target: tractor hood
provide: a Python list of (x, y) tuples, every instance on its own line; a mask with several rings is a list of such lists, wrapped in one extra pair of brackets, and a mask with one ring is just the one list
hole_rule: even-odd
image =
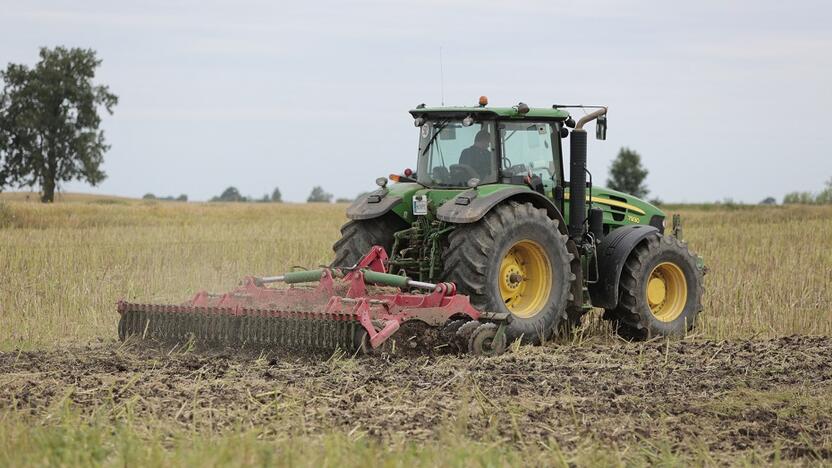
[[(492, 198), (502, 198), (503, 192), (508, 190), (533, 194), (538, 194), (527, 187), (522, 185), (494, 184), (480, 186), (474, 191), (470, 189), (428, 189), (417, 183), (395, 183), (384, 188), (365, 194), (354, 201), (347, 210), (347, 217), (356, 220), (376, 218), (392, 211), (408, 223), (412, 223), (415, 219), (412, 210), (414, 196), (424, 196), (429, 200), (428, 208), (435, 216), (438, 209), (447, 202), (458, 197), (469, 198), (473, 195), (481, 204)], [(662, 230), (666, 214), (659, 208), (641, 199), (618, 191), (602, 187), (593, 187), (587, 201), (591, 206), (602, 210), (604, 225), (621, 226), (631, 224), (650, 224)], [(569, 191), (567, 186), (564, 196), (564, 205), (562, 213), (568, 223)]]
[[(603, 213), (603, 221), (605, 225), (620, 226), (631, 224), (647, 224), (652, 225), (663, 231), (663, 222), (666, 215), (661, 209), (650, 203), (629, 194), (603, 187), (593, 187), (590, 194), (587, 198), (587, 204), (593, 208), (601, 209)], [(566, 206), (570, 199), (568, 186), (564, 195)]]
[(456, 188), (443, 188), (431, 189), (416, 183), (394, 183), (385, 188), (363, 195), (354, 201), (347, 210), (347, 217), (356, 220), (375, 218), (391, 211), (410, 224), (415, 220), (412, 209), (414, 196), (427, 197), (429, 211), (435, 215), (439, 207), (454, 198), (468, 196), (482, 200), (492, 196), (507, 189), (520, 189), (531, 192), (531, 190), (522, 186), (502, 184), (491, 184), (480, 186), (476, 190)]

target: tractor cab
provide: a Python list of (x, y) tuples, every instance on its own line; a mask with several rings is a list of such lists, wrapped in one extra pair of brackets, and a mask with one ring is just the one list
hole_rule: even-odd
[(459, 188), (498, 183), (504, 184), (527, 185), (540, 192), (551, 194), (553, 186), (564, 179), (561, 152), (561, 128), (568, 115), (565, 111), (554, 109), (536, 109), (532, 111), (523, 103), (511, 108), (488, 108), (484, 106), (468, 108), (418, 108), (411, 111), (419, 131), (418, 164), (414, 177), (419, 184), (433, 188)]

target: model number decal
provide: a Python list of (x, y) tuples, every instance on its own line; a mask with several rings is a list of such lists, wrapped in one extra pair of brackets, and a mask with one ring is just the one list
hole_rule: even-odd
[(628, 215), (627, 217), (629, 222), (635, 223), (639, 223), (641, 222), (640, 218), (634, 216)]

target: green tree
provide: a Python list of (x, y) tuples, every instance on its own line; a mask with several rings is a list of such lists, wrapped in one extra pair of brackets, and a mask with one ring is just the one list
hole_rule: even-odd
[(93, 84), (96, 69), (101, 63), (93, 50), (88, 49), (56, 47), (55, 49), (40, 48), (40, 61), (32, 68), (19, 64), (9, 64), (5, 70), (0, 72), (3, 88), (0, 98), (0, 188), (10, 185), (19, 187), (40, 185), (42, 202), (53, 202), (56, 188), (62, 181), (83, 180), (95, 186), (107, 176), (100, 168), (104, 153), (110, 148), (105, 142), (104, 131), (99, 129), (101, 118), (98, 111), (102, 107), (110, 114), (119, 100), (106, 86)]
[(271, 198), (271, 202), (275, 202), (278, 203), (282, 202), (282, 196), (281, 192), (278, 187), (275, 187), (275, 188), (272, 193)]
[(609, 170), (609, 177), (607, 181), (608, 187), (643, 199), (650, 192), (644, 183), (645, 179), (648, 174), (648, 170), (642, 166), (640, 154), (626, 147), (622, 147), (619, 152), (616, 158), (612, 163)]
[(818, 194), (815, 201), (819, 204), (832, 204), (832, 177), (826, 183), (826, 188)]
[(329, 193), (325, 192), (323, 188), (319, 186), (315, 186), (312, 190), (306, 202), (316, 202), (329, 203), (332, 201), (333, 195)]
[(212, 198), (212, 202), (213, 201), (234, 202), (245, 201), (244, 197), (240, 193), (236, 187), (230, 186), (222, 192), (222, 194), (217, 197)]
[(811, 204), (815, 202), (815, 198), (811, 192), (792, 192), (785, 195), (783, 200), (783, 204)]

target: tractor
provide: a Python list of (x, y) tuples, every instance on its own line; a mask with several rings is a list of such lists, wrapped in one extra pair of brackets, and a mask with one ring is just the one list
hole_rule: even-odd
[[(607, 107), (555, 105), (536, 109), (521, 102), (511, 107), (490, 107), (484, 96), (475, 107), (430, 107), (420, 105), (410, 111), (419, 135), (416, 168), (375, 180), (379, 188), (360, 197), (347, 208), (347, 221), (333, 247), (335, 259), (329, 267), (243, 279), (238, 287), (222, 295), (201, 291), (182, 304), (170, 305), (118, 301), (119, 337), (181, 342), (193, 340), (210, 344), (350, 351), (357, 353), (415, 347), (442, 348), (490, 356), (504, 352), (509, 342), (536, 344), (577, 327), (589, 309), (601, 308), (620, 334), (630, 339), (682, 335), (692, 328), (702, 307), (704, 263), (682, 240), (681, 220), (675, 215), (668, 233), (666, 214), (655, 206), (626, 193), (595, 186), (586, 166), (587, 124), (594, 123), (597, 139), (606, 139)], [(568, 174), (564, 162), (562, 141), (569, 139)], [(581, 108), (585, 114), (576, 122), (567, 109)]]
[[(597, 140), (606, 140), (607, 108), (557, 105), (547, 108), (531, 108), (522, 102), (512, 107), (489, 107), (484, 96), (476, 107), (428, 107), (421, 105), (410, 111), (419, 134), (416, 170), (407, 169), (401, 174), (377, 179), (378, 189), (359, 198), (347, 210), (348, 221), (341, 229), (342, 237), (334, 245), (335, 265), (352, 265), (376, 244), (390, 252), (388, 267), (392, 273), (431, 282), (453, 282), (478, 310), (509, 313), (508, 338), (537, 343), (555, 333), (578, 325), (582, 316), (592, 308), (602, 308), (619, 332), (629, 338), (682, 335), (693, 326), (702, 306), (704, 264), (681, 239), (681, 226), (677, 217), (671, 232), (666, 232), (666, 214), (659, 208), (631, 195), (593, 185), (586, 168), (587, 132), (584, 127), (594, 120)], [(566, 110), (570, 107), (593, 110), (576, 122)], [(565, 172), (562, 140), (569, 138), (569, 181)]]

